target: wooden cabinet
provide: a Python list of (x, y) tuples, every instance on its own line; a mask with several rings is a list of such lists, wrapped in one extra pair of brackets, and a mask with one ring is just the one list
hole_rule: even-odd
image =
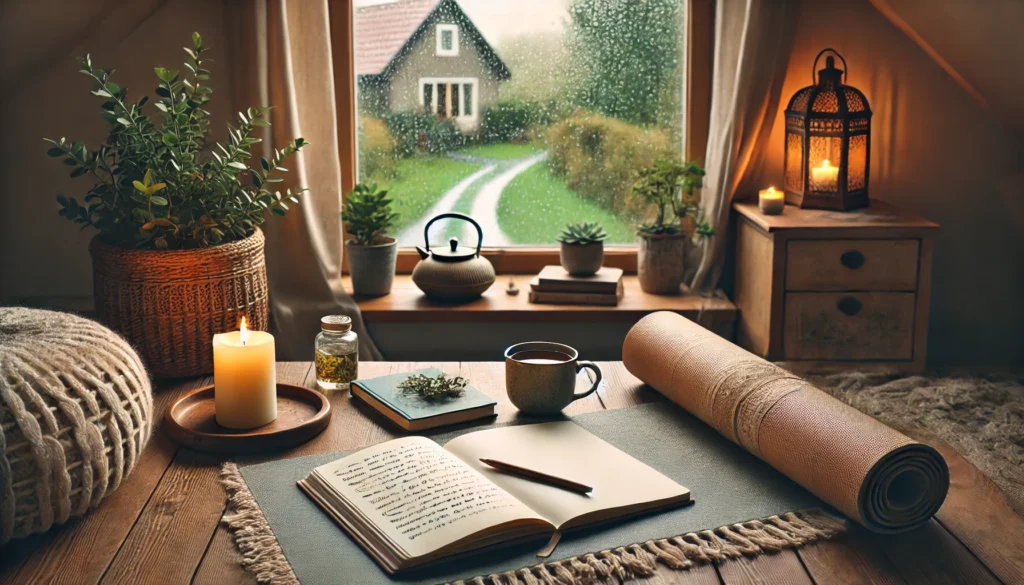
[(735, 301), (740, 311), (737, 333), (741, 346), (767, 359), (817, 367), (862, 368), (912, 372), (924, 370), (929, 303), (932, 237), (938, 225), (881, 201), (873, 200), (870, 207), (849, 212), (803, 209), (788, 205), (781, 216), (765, 216), (754, 203), (735, 203), (737, 227)]

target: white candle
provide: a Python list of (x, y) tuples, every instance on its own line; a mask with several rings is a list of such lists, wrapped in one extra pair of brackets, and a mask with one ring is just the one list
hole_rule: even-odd
[(759, 192), (759, 206), (762, 212), (766, 215), (777, 215), (783, 212), (785, 205), (784, 192), (775, 190), (773, 186)]
[(831, 166), (829, 160), (825, 159), (819, 167), (811, 168), (810, 191), (827, 192), (838, 192), (838, 167)]
[(215, 415), (218, 425), (233, 429), (249, 429), (271, 423), (277, 416), (275, 345), (273, 336), (265, 331), (248, 331), (243, 316), (240, 331), (216, 334), (213, 340), (215, 401)]

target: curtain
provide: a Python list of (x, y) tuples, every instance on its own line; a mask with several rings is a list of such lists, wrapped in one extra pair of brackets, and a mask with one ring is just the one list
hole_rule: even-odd
[(724, 261), (731, 204), (737, 193), (754, 189), (751, 180), (763, 158), (773, 122), (780, 106), (780, 96), (786, 72), (798, 8), (798, 0), (718, 0), (716, 10), (714, 64), (708, 146), (705, 157), (706, 171), (701, 197), (703, 212), (717, 233), (714, 237), (704, 241), (700, 249), (700, 262), (691, 284), (692, 290), (706, 293), (713, 291), (720, 278)]
[[(328, 314), (349, 314), (360, 337), (360, 359), (381, 359), (381, 355), (368, 335), (356, 302), (341, 288), (342, 234), (340, 219), (342, 186), (328, 0), (237, 0), (226, 13), (230, 63), (232, 100), (236, 110), (242, 111), (251, 105), (273, 106), (262, 145), (265, 157), (300, 135), (311, 143), (284, 165), (290, 170), (280, 188), (301, 186), (309, 189), (285, 217), (273, 217), (263, 225), (267, 238), (266, 254), (270, 295), (272, 328), (276, 338), (279, 360), (309, 360), (321, 317)], [(343, 8), (346, 2), (331, 5)]]

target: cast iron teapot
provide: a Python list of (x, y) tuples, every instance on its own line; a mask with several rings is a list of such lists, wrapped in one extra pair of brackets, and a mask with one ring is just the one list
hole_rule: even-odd
[[(421, 258), (412, 273), (412, 280), (430, 299), (442, 301), (457, 301), (477, 298), (495, 282), (495, 270), (489, 261), (480, 255), (483, 235), (481, 226), (469, 216), (452, 212), (438, 215), (427, 222), (424, 231), (425, 248), (415, 247)], [(446, 218), (455, 218), (469, 222), (476, 228), (478, 239), (476, 248), (460, 246), (457, 238), (451, 238), (448, 247), (430, 249), (429, 229), (435, 221)]]

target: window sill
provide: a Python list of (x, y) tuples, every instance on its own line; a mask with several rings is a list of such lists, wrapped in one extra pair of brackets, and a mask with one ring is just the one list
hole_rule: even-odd
[[(497, 281), (480, 299), (458, 304), (445, 304), (428, 300), (413, 283), (410, 275), (396, 275), (391, 294), (383, 297), (371, 298), (356, 298), (364, 319), (370, 322), (572, 322), (631, 322), (655, 311), (672, 311), (696, 321), (710, 328), (720, 324), (734, 322), (737, 316), (737, 307), (725, 298), (707, 298), (695, 295), (664, 296), (647, 294), (641, 290), (636, 276), (624, 276), (624, 296), (617, 307), (602, 306), (533, 304), (528, 301), (529, 283), (534, 274), (499, 275)], [(520, 291), (516, 296), (508, 295), (505, 291), (511, 279)], [(345, 290), (351, 290), (351, 279), (347, 276), (342, 279)]]

